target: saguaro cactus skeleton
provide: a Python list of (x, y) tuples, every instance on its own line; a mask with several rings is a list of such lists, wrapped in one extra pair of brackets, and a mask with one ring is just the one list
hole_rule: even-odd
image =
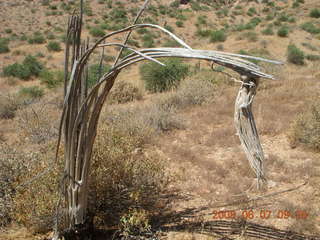
[[(194, 50), (180, 39), (162, 27), (151, 24), (136, 24), (108, 34), (103, 37), (91, 46), (86, 42), (81, 42), (82, 20), (82, 8), (79, 16), (75, 15), (70, 17), (68, 25), (65, 60), (65, 94), (57, 150), (58, 152), (62, 136), (64, 137), (64, 154), (65, 166), (63, 176), (63, 188), (65, 215), (65, 219), (69, 229), (75, 232), (83, 227), (87, 223), (88, 207), (88, 181), (90, 173), (91, 155), (96, 135), (99, 118), (105, 100), (121, 70), (144, 59), (164, 65), (156, 59), (166, 57), (174, 57), (200, 59), (212, 62), (233, 70), (246, 78), (242, 83), (236, 102), (235, 120), (239, 136), (243, 147), (252, 167), (255, 171), (258, 179), (264, 179), (263, 168), (263, 153), (251, 110), (251, 106), (259, 78), (272, 78), (272, 76), (262, 72), (259, 66), (244, 59), (254, 59), (279, 64), (279, 62), (243, 55), (220, 52), (216, 51)], [(112, 68), (102, 76), (92, 88), (88, 90), (87, 83), (88, 70), (87, 64), (92, 53), (98, 48), (119, 47), (129, 49), (132, 53), (120, 59), (118, 57)], [(168, 35), (179, 43), (183, 48), (156, 48), (136, 50), (126, 45), (130, 32), (140, 28), (151, 28), (159, 30)], [(124, 33), (128, 34), (124, 43), (108, 42), (111, 37)], [(148, 1), (146, 1), (138, 16), (141, 14)]]

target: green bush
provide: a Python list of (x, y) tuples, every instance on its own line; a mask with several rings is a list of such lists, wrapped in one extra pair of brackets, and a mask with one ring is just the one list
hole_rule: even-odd
[(320, 9), (316, 8), (311, 10), (309, 15), (311, 16), (309, 17), (316, 18), (320, 18)]
[(152, 92), (161, 92), (169, 90), (178, 86), (180, 81), (188, 75), (189, 69), (187, 65), (183, 63), (178, 59), (169, 59), (164, 62), (166, 66), (160, 66), (156, 63), (148, 63), (141, 65), (140, 70), (141, 75), (143, 80), (144, 80), (146, 89)]
[(252, 16), (256, 14), (257, 14), (257, 12), (255, 8), (252, 7), (248, 9), (247, 14), (248, 16)]
[(273, 35), (274, 33), (272, 27), (268, 27), (264, 29), (260, 32), (264, 35)]
[(303, 24), (302, 23), (301, 28), (304, 30), (312, 34), (316, 34), (320, 33), (320, 28), (316, 27), (312, 22), (307, 22)]
[(284, 26), (280, 27), (277, 33), (278, 36), (281, 37), (287, 37), (289, 33), (289, 31), (288, 27)]
[(24, 87), (19, 90), (19, 95), (22, 96), (29, 98), (35, 99), (36, 98), (41, 98), (44, 94), (44, 90), (41, 88), (37, 86), (32, 86), (30, 87)]
[(319, 61), (320, 59), (320, 55), (308, 54), (307, 56), (306, 54), (306, 59), (310, 61)]
[(91, 36), (92, 35), (94, 37), (103, 37), (105, 34), (104, 30), (98, 27), (92, 27), (89, 32)]
[(25, 67), (29, 69), (31, 74), (34, 76), (38, 76), (40, 73), (44, 68), (43, 64), (39, 62), (36, 58), (30, 55), (27, 55), (23, 61), (22, 63)]
[(177, 21), (176, 22), (176, 26), (181, 28), (182, 27), (184, 26), (183, 22), (179, 20)]
[(50, 41), (47, 46), (47, 49), (50, 51), (61, 51), (61, 47), (59, 42), (55, 41)]
[(144, 35), (142, 39), (143, 41), (143, 47), (147, 48), (151, 48), (154, 47), (154, 36), (150, 33), (148, 33)]
[(45, 38), (40, 32), (36, 32), (28, 39), (28, 43), (31, 44), (40, 44), (45, 43)]
[(8, 46), (9, 40), (4, 38), (0, 38), (0, 54), (2, 53), (6, 53), (10, 51)]
[(15, 77), (20, 79), (25, 80), (29, 79), (32, 75), (30, 71), (27, 67), (22, 64), (16, 63), (9, 65), (5, 67), (4, 66), (3, 72), (4, 76), (10, 76)]
[(90, 66), (89, 66), (88, 83), (88, 88), (90, 88), (97, 83), (100, 78), (102, 75), (110, 70), (110, 66), (108, 65), (103, 64), (101, 68), (99, 64), (94, 64)]
[(41, 83), (46, 84), (47, 87), (50, 88), (54, 88), (63, 83), (64, 79), (64, 73), (61, 71), (50, 71), (46, 69), (42, 71), (41, 71), (40, 75), (39, 75)]
[(30, 77), (34, 76), (38, 76), (43, 69), (44, 68), (42, 64), (34, 57), (30, 55), (27, 55), (22, 64), (18, 63), (15, 63), (11, 65), (6, 66), (3, 70), (4, 77), (5, 76), (10, 76), (18, 78), (23, 80), (27, 80), (31, 78)]
[(227, 35), (225, 34), (224, 30), (215, 30), (217, 31), (212, 31), (210, 35), (210, 42), (223, 42), (227, 39)]
[(297, 47), (293, 44), (290, 44), (287, 49), (287, 58), (289, 62), (298, 65), (303, 65), (304, 63), (304, 59), (305, 57), (304, 52)]

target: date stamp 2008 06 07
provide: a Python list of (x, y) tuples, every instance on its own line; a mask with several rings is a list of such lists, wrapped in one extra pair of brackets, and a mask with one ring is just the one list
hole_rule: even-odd
[(307, 219), (309, 215), (306, 211), (302, 210), (291, 211), (285, 210), (281, 210), (273, 211), (265, 209), (255, 211), (251, 209), (247, 209), (249, 210), (243, 210), (238, 212), (234, 210), (231, 210), (213, 211), (213, 219), (235, 219), (239, 217), (241, 217), (245, 219), (252, 219), (256, 218), (265, 219), (273, 218), (280, 219), (288, 219), (292, 218), (294, 219), (303, 220)]

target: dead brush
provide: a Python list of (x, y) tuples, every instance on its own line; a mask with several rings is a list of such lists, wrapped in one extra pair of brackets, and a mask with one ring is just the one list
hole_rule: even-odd
[(130, 132), (128, 129), (118, 128), (118, 126), (105, 124), (99, 128), (100, 135), (97, 138), (94, 150), (92, 172), (92, 186), (94, 186), (95, 197), (94, 204), (96, 224), (116, 225), (121, 221), (125, 231), (129, 231), (130, 222), (124, 222), (131, 213), (132, 209), (139, 211), (150, 212), (155, 211), (154, 207), (159, 200), (162, 193), (168, 182), (165, 172), (165, 161), (157, 154), (147, 155), (142, 152), (132, 153), (138, 148), (142, 148), (148, 141), (142, 131)]
[(27, 138), (32, 143), (38, 143), (36, 144), (44, 143), (48, 141), (57, 137), (58, 131), (57, 127), (58, 123), (52, 119), (55, 119), (52, 113), (50, 108), (45, 103), (39, 103), (20, 110), (17, 113), (17, 118), (20, 135), (25, 138)]
[(307, 109), (305, 113), (299, 115), (296, 119), (291, 126), (288, 136), (291, 146), (294, 147), (299, 144), (301, 144), (309, 148), (319, 151), (320, 149), (320, 112), (319, 101), (317, 101)]
[(15, 117), (15, 113), (18, 108), (19, 104), (15, 101), (14, 96), (9, 95), (7, 96), (0, 95), (0, 119), (11, 119)]
[(131, 102), (135, 100), (141, 100), (142, 98), (142, 93), (139, 88), (138, 88), (134, 86), (130, 83), (122, 81), (116, 83), (115, 84), (114, 88), (110, 91), (110, 95), (108, 97), (108, 102), (113, 103), (117, 103), (119, 104), (124, 103)]

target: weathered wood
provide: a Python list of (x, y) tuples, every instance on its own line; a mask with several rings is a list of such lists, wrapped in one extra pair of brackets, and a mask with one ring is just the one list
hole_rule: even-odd
[(235, 102), (235, 109), (234, 118), (235, 124), (240, 141), (251, 167), (254, 171), (257, 177), (258, 188), (260, 188), (262, 182), (266, 180), (264, 172), (264, 155), (258, 134), (254, 118), (252, 111), (252, 105), (256, 92), (257, 86), (258, 88), (259, 79), (255, 77), (249, 76), (242, 76), (243, 83), (239, 90), (238, 95)]

